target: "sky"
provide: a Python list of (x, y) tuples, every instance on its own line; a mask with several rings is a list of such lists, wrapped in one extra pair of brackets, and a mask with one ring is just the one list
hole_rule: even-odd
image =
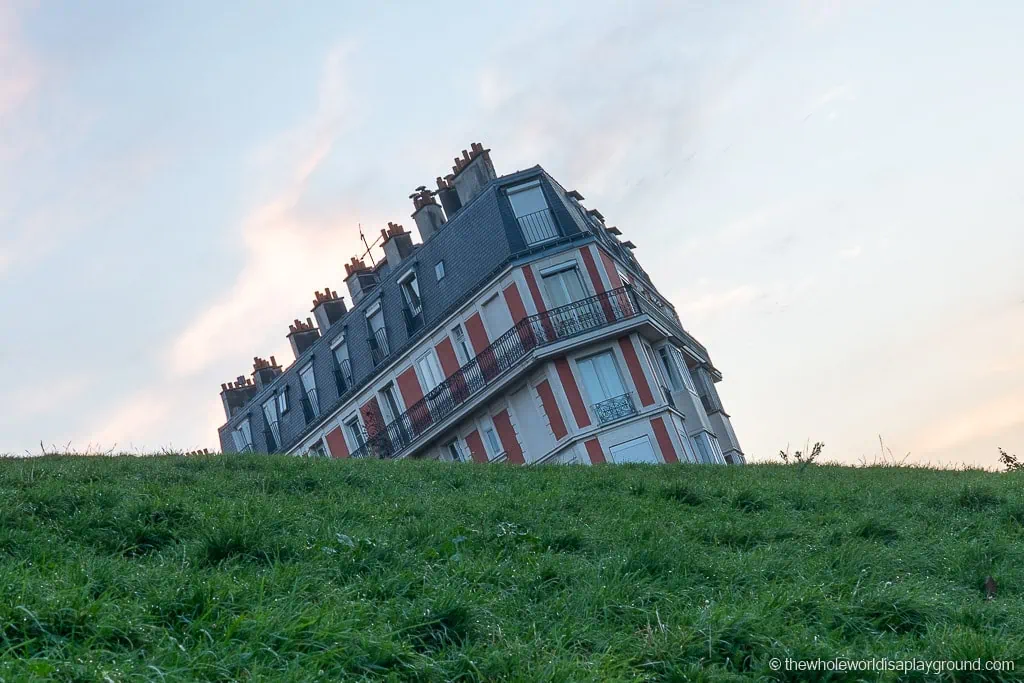
[(411, 226), (411, 190), (449, 171), (453, 157), (477, 140), (489, 148), (499, 174), (539, 164), (637, 244), (636, 255), (725, 376), (718, 388), (749, 460), (773, 460), (780, 449), (822, 440), (826, 459), (855, 464), (886, 458), (947, 466), (995, 466), (999, 447), (1024, 455), (1024, 89), (1022, 85), (1024, 4), (1017, 2), (876, 2), (872, 0), (467, 2), (391, 3), (237, 1), (161, 3), (0, 1), (0, 410), (0, 452), (214, 449), (223, 415), (218, 386), (250, 370), (253, 355), (290, 360), (287, 323), (309, 315), (313, 292), (328, 285), (344, 293), (342, 264), (358, 251), (358, 224), (372, 234), (391, 220)]

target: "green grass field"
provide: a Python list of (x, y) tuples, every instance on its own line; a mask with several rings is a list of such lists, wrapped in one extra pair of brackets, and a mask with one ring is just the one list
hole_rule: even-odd
[[(1024, 672), (1024, 476), (904, 468), (640, 466), (522, 468), (418, 462), (322, 461), (256, 456), (53, 458), (0, 461), (0, 573), (3, 680), (345, 680), (382, 677), (397, 680), (824, 680), (826, 675), (771, 670), (770, 659), (1016, 660), (1018, 673), (945, 674), (945, 680), (1018, 680)], [(998, 596), (987, 602), (981, 587), (987, 574), (998, 581)], [(937, 680), (920, 672), (900, 679)]]

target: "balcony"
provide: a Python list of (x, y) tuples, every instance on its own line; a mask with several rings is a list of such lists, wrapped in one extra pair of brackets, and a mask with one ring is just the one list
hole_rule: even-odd
[(338, 364), (334, 371), (337, 393), (339, 397), (345, 395), (354, 385), (350, 361), (347, 359)]
[(403, 308), (403, 312), (405, 320), (407, 332), (407, 336), (411, 337), (424, 326), (424, 315), (421, 307), (416, 313), (407, 308)]
[(390, 354), (387, 335), (385, 328), (381, 328), (372, 333), (369, 338), (371, 356), (374, 366), (376, 366), (383, 362)]
[(637, 316), (642, 313), (631, 288), (625, 287), (606, 292), (556, 309), (525, 318), (401, 415), (368, 438), (366, 443), (352, 453), (352, 457), (367, 457), (394, 458), (421, 439), (438, 424), (453, 414), (470, 399), (480, 394), (528, 356), (534, 349), (600, 329)]
[(315, 388), (308, 391), (306, 396), (301, 399), (301, 403), (304, 415), (305, 421), (307, 425), (319, 416), (320, 411), (318, 397), (316, 389)]
[(613, 397), (595, 404), (591, 405), (594, 415), (598, 418), (599, 423), (604, 424), (637, 414), (637, 410), (633, 401), (632, 393), (627, 393), (620, 396)]
[(559, 237), (559, 232), (552, 213), (546, 208), (539, 211), (522, 216), (517, 218), (527, 244), (531, 246)]
[(267, 448), (267, 453), (276, 453), (279, 449), (279, 440), (275, 433), (277, 430), (277, 423), (274, 423), (273, 428), (264, 429), (264, 437)]

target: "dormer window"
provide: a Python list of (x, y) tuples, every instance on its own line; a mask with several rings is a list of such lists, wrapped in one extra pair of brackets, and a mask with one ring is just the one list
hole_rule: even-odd
[(369, 333), (369, 343), (371, 351), (371, 356), (375, 366), (381, 363), (390, 353), (384, 318), (379, 300), (367, 311), (366, 316)]
[(264, 402), (262, 408), (266, 424), (265, 439), (267, 444), (268, 452), (274, 453), (281, 448), (281, 437), (279, 429), (277, 409), (276, 408), (276, 399), (273, 397)]
[(279, 390), (277, 395), (278, 405), (278, 413), (282, 414), (288, 411), (290, 405), (289, 401), (288, 388), (287, 386)]
[(408, 335), (411, 335), (423, 326), (422, 303), (415, 271), (410, 271), (398, 280), (402, 294)]
[(506, 189), (506, 193), (527, 245), (536, 245), (559, 237), (559, 233), (552, 213), (547, 203), (539, 181), (534, 181), (521, 184)]
[(250, 421), (246, 417), (232, 433), (234, 444), (237, 452), (251, 452), (253, 448), (251, 433)]
[(320, 408), (312, 362), (304, 367), (300, 373), (300, 379), (304, 393), (303, 406), (307, 424), (320, 415)]

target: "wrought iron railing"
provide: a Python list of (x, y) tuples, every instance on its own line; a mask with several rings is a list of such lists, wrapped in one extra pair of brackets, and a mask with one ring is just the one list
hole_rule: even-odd
[(532, 245), (559, 237), (557, 225), (550, 209), (546, 208), (539, 211), (522, 216), (517, 218), (527, 244)]
[(638, 412), (637, 411), (631, 393), (627, 393), (622, 395), (610, 398), (592, 405), (592, 409), (599, 422), (603, 424), (634, 415)]
[(267, 453), (276, 453), (279, 448), (279, 441), (272, 428), (268, 428), (264, 430), (264, 439), (267, 446)]
[(417, 331), (424, 326), (424, 316), (422, 306), (416, 313), (407, 308), (403, 308), (403, 312), (408, 336), (412, 336)]
[(338, 397), (341, 397), (354, 386), (353, 378), (350, 361), (346, 359), (337, 364), (334, 370), (335, 379)]
[(672, 392), (669, 388), (662, 386), (661, 388), (667, 404), (673, 408), (677, 408), (673, 397)]
[(495, 381), (537, 347), (544, 346), (637, 316), (642, 312), (631, 288), (623, 287), (525, 318), (402, 414), (382, 428), (368, 435), (366, 444), (353, 452), (351, 457), (395, 457), (465, 403)]
[(301, 398), (301, 403), (303, 410), (305, 420), (307, 425), (313, 420), (319, 417), (320, 412), (317, 392), (314, 387), (308, 391), (305, 397)]
[(371, 357), (375, 366), (383, 362), (390, 354), (388, 339), (385, 327), (373, 332), (369, 337), (369, 342), (371, 353)]

